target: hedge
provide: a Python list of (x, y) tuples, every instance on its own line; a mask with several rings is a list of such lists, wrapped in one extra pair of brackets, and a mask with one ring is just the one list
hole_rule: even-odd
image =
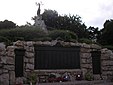
[(39, 28), (33, 27), (21, 27), (23, 28), (18, 28), (6, 30), (1, 30), (0, 32), (0, 36), (7, 38), (8, 40), (15, 41), (19, 39), (19, 40), (23, 40), (28, 41), (28, 40), (32, 40), (36, 39), (34, 40), (47, 36), (47, 33)]

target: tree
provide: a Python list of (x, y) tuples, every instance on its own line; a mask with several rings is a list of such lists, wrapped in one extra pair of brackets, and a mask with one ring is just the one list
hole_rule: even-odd
[(57, 21), (58, 17), (58, 12), (54, 10), (45, 10), (43, 14), (42, 13), (42, 18), (45, 22), (46, 26), (47, 24), (47, 28), (49, 31), (49, 28), (56, 28)]
[(83, 23), (82, 22), (81, 17), (77, 15), (76, 16), (74, 15), (70, 16), (72, 15), (67, 16), (69, 15), (62, 15), (62, 16), (58, 14), (58, 12), (54, 10), (55, 11), (51, 10), (45, 10), (43, 14), (42, 15), (42, 19), (44, 20), (48, 30), (54, 29), (63, 30), (68, 30), (73, 32), (77, 34), (78, 38), (87, 38), (88, 37), (87, 33), (88, 35), (87, 31), (86, 27), (87, 28), (85, 24)]
[(101, 35), (99, 41), (102, 45), (113, 45), (113, 20), (112, 19), (110, 20), (106, 20), (105, 24), (104, 22), (104, 27), (101, 31)]
[(91, 39), (91, 40), (96, 42), (97, 40), (98, 38), (99, 40), (100, 32), (98, 27), (94, 28), (96, 27), (91, 27), (91, 25), (88, 29), (89, 39)]
[(16, 28), (16, 24), (14, 22), (6, 20), (2, 21), (0, 21), (0, 29), (5, 29)]

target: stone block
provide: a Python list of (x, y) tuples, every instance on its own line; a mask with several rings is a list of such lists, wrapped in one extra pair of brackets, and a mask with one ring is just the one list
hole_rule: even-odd
[(97, 49), (101, 49), (101, 46), (100, 46), (96, 44), (92, 44), (91, 43), (90, 48)]
[(14, 57), (15, 55), (14, 51), (8, 51), (7, 54), (8, 57)]
[(82, 47), (86, 48), (90, 48), (90, 45), (89, 45), (85, 43), (83, 43)]
[(4, 65), (4, 67), (3, 68), (7, 70), (11, 70), (14, 71), (15, 67), (14, 65)]
[(112, 51), (107, 49), (108, 48), (103, 48), (105, 49), (101, 49), (101, 53), (104, 54), (113, 55), (113, 52)]
[(47, 41), (46, 41), (41, 44), (46, 45), (47, 45), (51, 46), (51, 42)]
[(76, 46), (76, 44), (72, 42), (70, 42), (71, 47), (72, 46)]
[(87, 73), (87, 69), (82, 68), (83, 77), (85, 78), (85, 74)]
[(90, 64), (82, 64), (81, 66), (82, 68), (86, 68), (89, 69), (87, 68), (91, 69), (92, 67), (92, 65)]
[(7, 49), (7, 51), (9, 51), (13, 52), (15, 48), (15, 46), (8, 46)]
[(113, 71), (113, 66), (109, 66), (108, 70), (111, 71)]
[(102, 76), (103, 80), (107, 80), (107, 76)]
[(38, 45), (42, 45), (42, 41), (38, 41), (34, 44)]
[(0, 51), (3, 50), (5, 50), (5, 46), (7, 46), (3, 43), (0, 43)]
[(30, 63), (26, 64), (26, 69), (30, 69), (33, 70), (34, 69), (34, 65), (32, 64), (28, 64)]
[(90, 53), (91, 51), (91, 49), (87, 48), (83, 48), (82, 46), (81, 51), (81, 53)]
[(26, 52), (26, 57), (30, 58), (34, 57), (34, 53), (30, 52)]
[(3, 73), (1, 68), (0, 71), (0, 75)]
[(5, 74), (2, 74), (1, 78), (4, 79), (8, 79), (9, 81), (9, 74), (7, 73), (3, 73)]
[(15, 82), (15, 72), (13, 71), (9, 71), (9, 73), (10, 77), (9, 75), (10, 85), (13, 85)]
[(66, 46), (68, 46), (66, 47), (70, 46), (70, 43), (69, 42), (63, 42), (65, 43), (61, 45)]
[(31, 70), (30, 69), (26, 69), (26, 72), (30, 72)]
[(23, 47), (25, 43), (26, 42), (22, 41), (19, 40), (15, 42), (14, 45), (15, 46), (19, 47)]
[(99, 74), (97, 75), (92, 76), (94, 77), (94, 80), (100, 80), (101, 78), (101, 76)]
[(113, 75), (113, 72), (111, 71), (104, 71), (103, 70), (102, 75), (106, 76)]
[(5, 64), (7, 64), (7, 57), (3, 57), (2, 56), (1, 61), (0, 63)]
[(112, 66), (113, 66), (113, 61), (109, 61), (109, 65)]
[(105, 66), (113, 66), (113, 61), (107, 60), (106, 61), (102, 61), (102, 65)]
[(0, 68), (4, 67), (3, 66), (2, 62), (1, 64), (0, 62)]
[(107, 55), (109, 54), (101, 54), (101, 59), (106, 60), (110, 59), (111, 58)]
[(102, 67), (101, 66), (102, 71), (107, 71), (108, 69), (108, 67), (106, 66)]
[(0, 52), (0, 56), (5, 56), (6, 55), (6, 51), (5, 50)]
[(30, 47), (33, 47), (33, 41), (30, 41), (26, 42), (26, 45)]
[(111, 50), (107, 50), (107, 53), (110, 55), (112, 55), (113, 53)]
[(8, 73), (8, 70), (6, 69), (2, 69), (3, 73)]
[(91, 53), (81, 53), (81, 58), (85, 59), (83, 58), (88, 59), (91, 57)]
[(6, 61), (8, 65), (9, 64), (13, 64), (13, 66), (15, 62), (14, 58), (10, 57), (7, 57)]
[(87, 63), (90, 64), (92, 63), (92, 59), (90, 58), (91, 59), (87, 59)]
[(26, 58), (25, 56), (24, 61), (26, 63), (30, 62), (29, 61), (29, 58)]
[(22, 85), (23, 83), (23, 78), (19, 77), (15, 79), (17, 80), (15, 81), (17, 85), (21, 83)]
[(113, 60), (113, 55), (110, 55), (110, 59)]
[(30, 58), (32, 59), (29, 59), (29, 63), (34, 64), (34, 58)]
[(83, 58), (82, 60), (81, 58), (81, 63), (86, 64), (91, 64), (92, 63), (91, 59), (87, 59)]
[(113, 75), (113, 72), (111, 71), (107, 71), (106, 74), (109, 75)]
[(0, 78), (0, 85), (9, 85), (9, 80), (8, 79), (4, 79)]
[(34, 52), (34, 47), (25, 46), (27, 47), (25, 48), (27, 52)]
[(101, 62), (102, 66), (109, 66), (109, 60), (105, 61), (103, 61)]
[(56, 45), (57, 41), (58, 40), (52, 40), (51, 42), (51, 46), (52, 46)]
[(88, 63), (87, 62), (87, 59), (81, 59), (81, 63), (84, 64)]

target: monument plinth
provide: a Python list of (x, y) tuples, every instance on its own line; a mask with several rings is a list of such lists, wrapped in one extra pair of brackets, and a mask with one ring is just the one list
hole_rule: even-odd
[(44, 20), (42, 20), (42, 17), (40, 13), (41, 9), (40, 8), (40, 3), (37, 4), (36, 2), (36, 4), (39, 6), (37, 12), (37, 17), (36, 15), (34, 26), (36, 26), (46, 31), (47, 31), (46, 26)]

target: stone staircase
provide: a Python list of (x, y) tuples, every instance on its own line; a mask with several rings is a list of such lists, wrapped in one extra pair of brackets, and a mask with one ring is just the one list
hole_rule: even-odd
[(97, 80), (99, 81), (81, 81), (67, 82), (62, 82), (48, 83), (41, 83), (35, 85), (113, 85), (113, 82), (110, 82), (102, 80)]

